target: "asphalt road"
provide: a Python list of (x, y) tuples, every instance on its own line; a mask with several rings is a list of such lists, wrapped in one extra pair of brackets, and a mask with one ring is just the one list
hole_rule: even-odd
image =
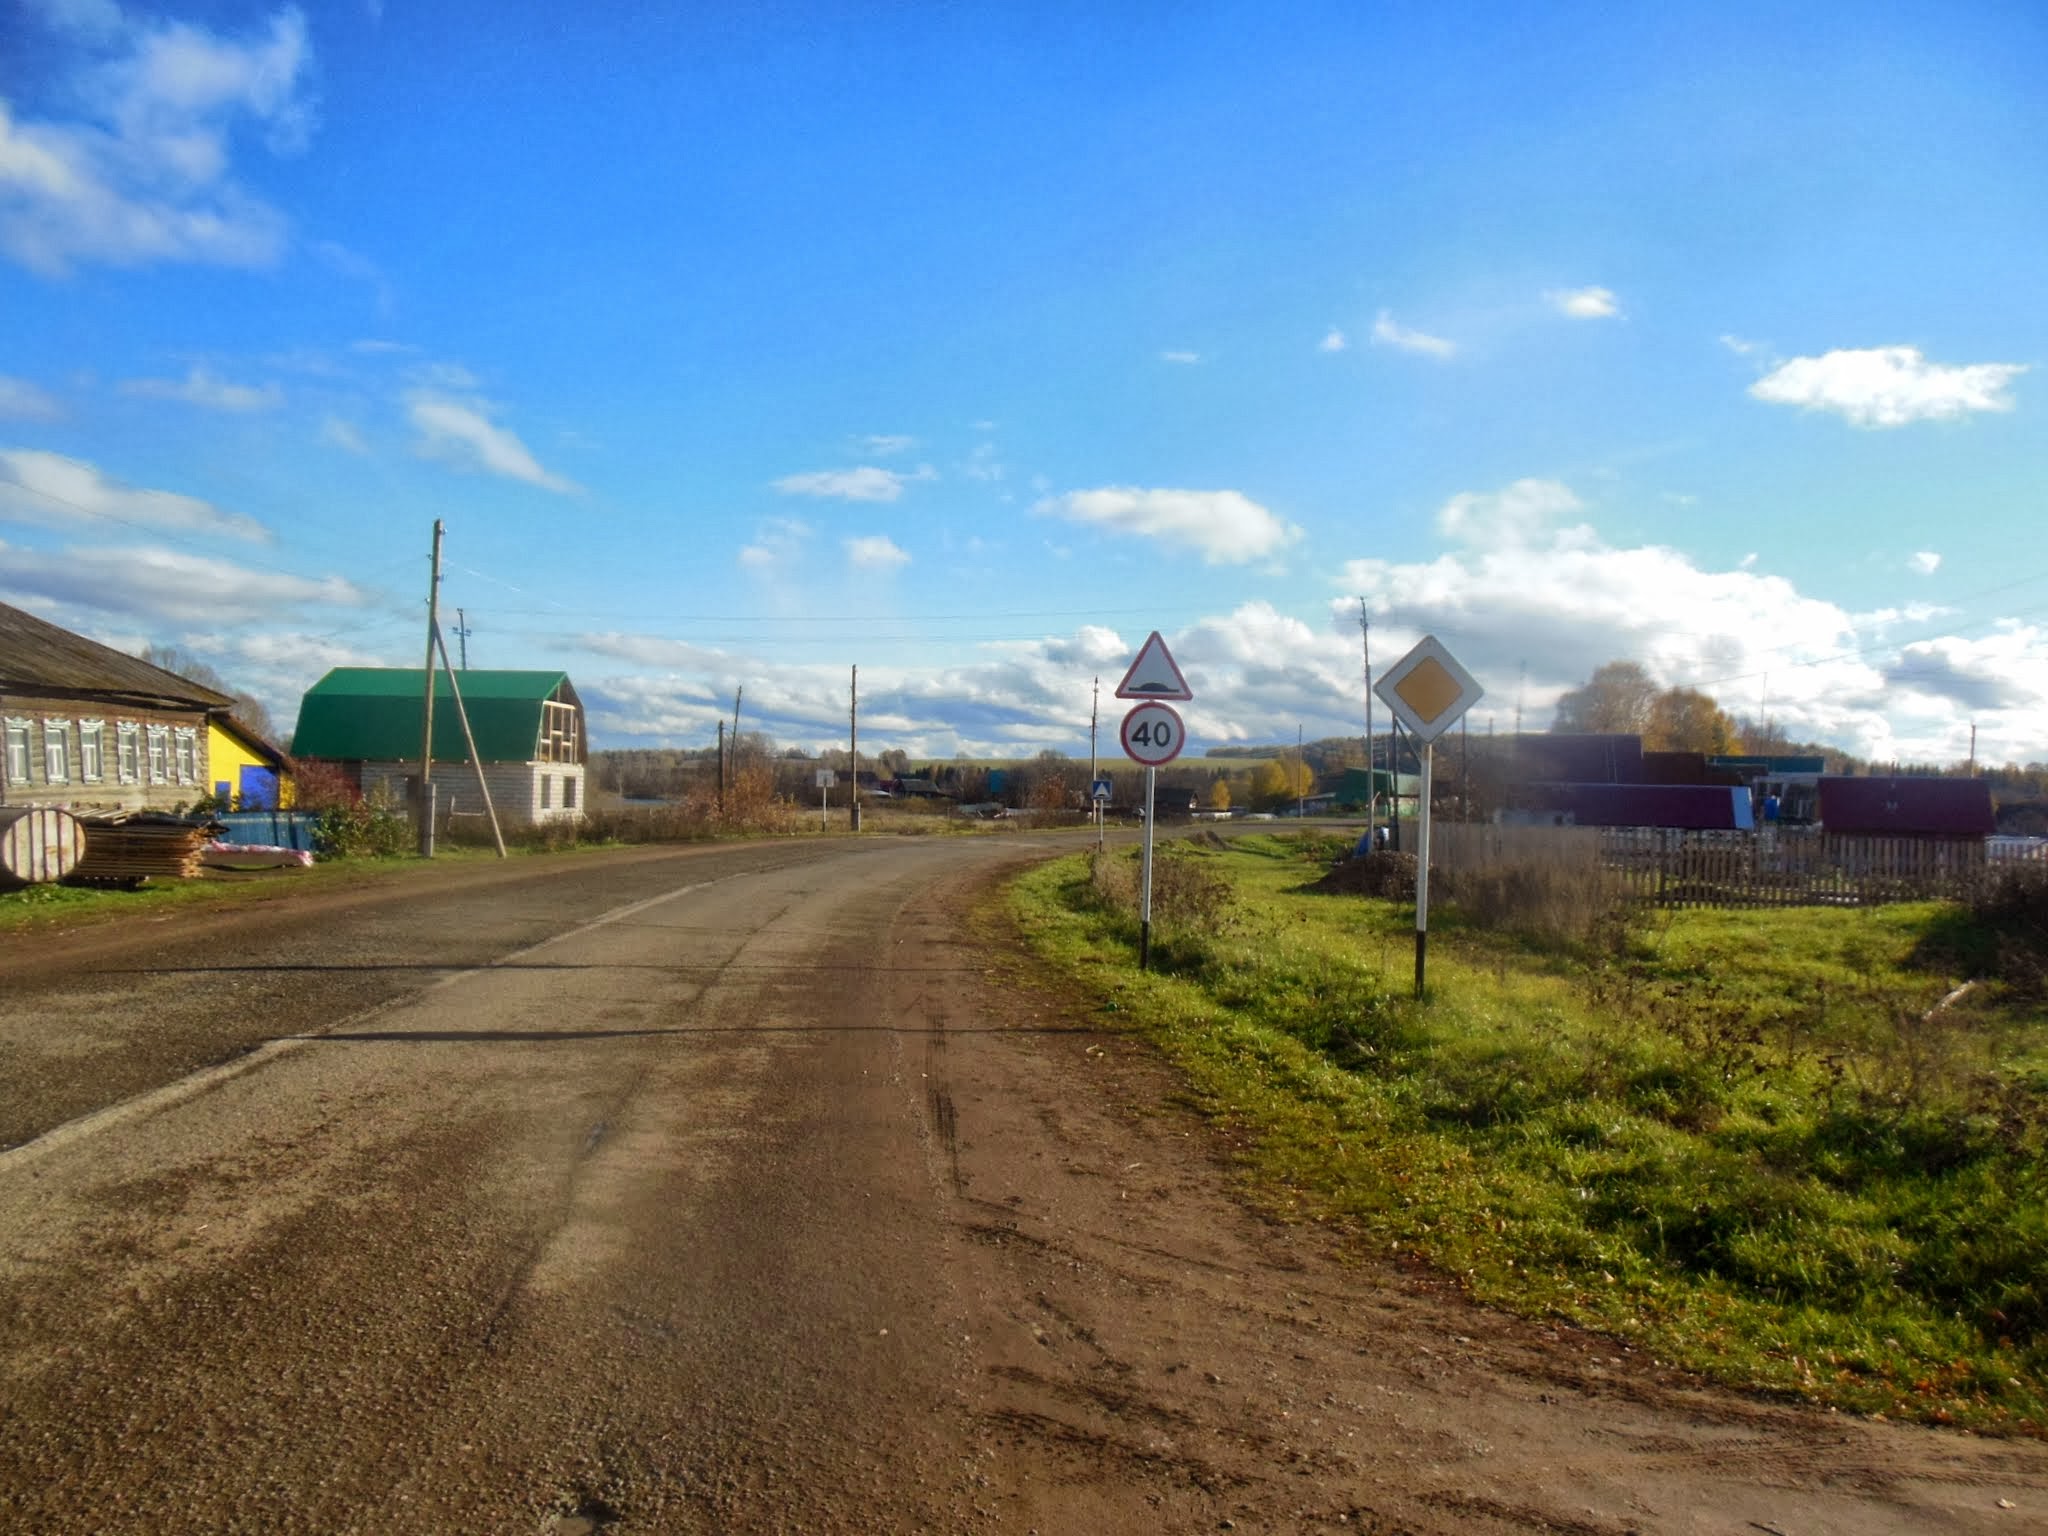
[(1259, 1217), (1236, 1198), (1228, 1141), (1177, 1104), (1177, 1085), (1145, 1049), (1020, 981), (1016, 960), (959, 922), (992, 873), (1046, 850), (1044, 840), (989, 838), (781, 844), (588, 856), (451, 872), (253, 913), (0, 944), (0, 1530), (42, 1532), (1089, 1532), (1122, 1531), (2018, 1532), (2048, 1527), (2048, 1448), (1856, 1421), (1701, 1388), (1604, 1339), (1487, 1314), (1429, 1275), (1357, 1263), (1317, 1231)]

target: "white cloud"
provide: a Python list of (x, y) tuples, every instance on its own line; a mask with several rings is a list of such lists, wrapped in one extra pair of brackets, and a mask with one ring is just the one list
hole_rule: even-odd
[(581, 489), (573, 481), (547, 471), (514, 433), (489, 419), (493, 407), (478, 399), (459, 399), (428, 390), (415, 390), (406, 395), (407, 413), (420, 435), (415, 448), (423, 456), (521, 481), (560, 493), (575, 493)]
[(291, 729), (305, 691), (332, 667), (419, 666), (420, 657), (413, 652), (409, 623), (403, 650), (373, 651), (330, 636), (282, 628), (272, 621), (239, 631), (211, 630), (185, 632), (177, 642), (210, 663), (239, 690), (255, 694), (270, 708), (279, 730), (278, 745), (289, 747)]
[(899, 499), (907, 483), (937, 479), (937, 475), (930, 465), (920, 465), (916, 471), (900, 472), (872, 466), (794, 474), (773, 481), (773, 488), (784, 494), (865, 502), (893, 502)]
[(1932, 575), (1942, 563), (1942, 556), (1937, 551), (1916, 551), (1909, 559), (1909, 567), (1918, 573)]
[(847, 538), (844, 545), (849, 564), (858, 569), (879, 571), (896, 569), (910, 562), (911, 556), (884, 534)]
[(1110, 487), (1074, 492), (1040, 501), (1033, 509), (1036, 513), (1194, 547), (1209, 564), (1240, 564), (1276, 553), (1299, 537), (1301, 530), (1235, 490), (1210, 491)]
[(320, 434), (323, 441), (356, 455), (367, 455), (370, 450), (359, 429), (351, 422), (338, 416), (330, 414), (323, 419)]
[(1616, 295), (1609, 289), (1597, 286), (1589, 286), (1584, 288), (1546, 291), (1543, 298), (1558, 312), (1569, 317), (1583, 319), (1615, 317), (1621, 311)]
[(1838, 349), (1816, 357), (1798, 357), (1784, 363), (1751, 386), (1749, 393), (1761, 401), (1834, 412), (1860, 428), (1892, 428), (1918, 421), (1952, 418), (1971, 412), (2010, 411), (2014, 404), (2007, 390), (2013, 379), (2027, 371), (2027, 365), (1994, 363), (1955, 366), (1929, 363), (1916, 347), (1894, 346), (1864, 349)]
[(1447, 360), (1456, 354), (1458, 346), (1452, 341), (1401, 325), (1394, 320), (1390, 311), (1382, 309), (1377, 315), (1372, 333), (1374, 343)]
[(995, 482), (1003, 480), (1007, 472), (1006, 467), (1000, 460), (998, 447), (993, 442), (983, 441), (976, 444), (965, 461), (958, 466), (960, 473), (967, 479), (983, 482)]
[(814, 530), (799, 520), (777, 518), (764, 522), (757, 530), (754, 542), (742, 547), (735, 558), (742, 567), (758, 573), (767, 574), (783, 571), (796, 562)]
[(1163, 362), (1180, 365), (1195, 365), (1202, 361), (1199, 353), (1186, 350), (1167, 350), (1161, 352), (1160, 357)]
[(144, 378), (124, 381), (120, 387), (124, 394), (177, 401), (219, 411), (244, 413), (278, 408), (285, 401), (282, 389), (274, 382), (259, 386), (235, 384), (220, 378), (205, 367), (194, 365), (183, 380)]
[[(1976, 719), (1981, 759), (2038, 758), (2048, 734), (2048, 630), (2007, 623), (1986, 638), (1913, 637), (1912, 629), (1944, 617), (1926, 606), (1859, 615), (1754, 571), (1705, 569), (1673, 549), (1613, 547), (1584, 527), (1530, 532), (1524, 539), (1406, 564), (1360, 559), (1342, 569), (1340, 596), (1310, 622), (1259, 601), (1198, 619), (1166, 635), (1197, 696), (1184, 710), (1195, 745), (1292, 740), (1299, 721), (1312, 738), (1360, 730), (1358, 593), (1371, 605), (1374, 658), (1382, 665), (1434, 630), (1489, 688), (1471, 727), (1510, 729), (1519, 665), (1528, 663), (1527, 725), (1541, 730), (1558, 695), (1616, 657), (1637, 657), (1663, 682), (1702, 686), (1736, 714), (1755, 714), (1767, 671), (1772, 722), (1797, 738), (1831, 740), (1880, 759), (1959, 760)], [(1048, 747), (1084, 755), (1091, 679), (1119, 677), (1139, 638), (1088, 625), (1069, 634), (935, 649), (932, 664), (861, 666), (862, 740), (923, 754), (1017, 755)], [(843, 742), (847, 675), (840, 661), (789, 662), (646, 635), (579, 636), (579, 646), (620, 666), (580, 684), (601, 734), (692, 745), (708, 743), (737, 683), (745, 683), (749, 716), (778, 740), (817, 748)]]
[(62, 276), (79, 264), (146, 265), (160, 260), (257, 267), (274, 263), (287, 241), (282, 214), (245, 190), (230, 172), (235, 133), (253, 126), (274, 154), (301, 150), (312, 129), (313, 107), (305, 84), (312, 65), (305, 16), (296, 8), (281, 9), (250, 36), (233, 40), (189, 23), (131, 19), (110, 5), (44, 5), (44, 20), (69, 38), (75, 56), (63, 86), (80, 114), (67, 120), (20, 120), (0, 101), (0, 251), (45, 276)]
[(1437, 514), (1438, 529), (1445, 535), (1467, 545), (1524, 543), (1549, 528), (1558, 518), (1583, 508), (1577, 496), (1561, 482), (1525, 478), (1495, 493), (1461, 493), (1449, 498)]
[[(1341, 591), (1365, 596), (1372, 614), (1375, 655), (1396, 656), (1424, 632), (1436, 632), (1491, 691), (1480, 707), (1508, 729), (1518, 668), (1528, 664), (1527, 721), (1540, 730), (1556, 697), (1609, 659), (1638, 659), (1662, 683), (1701, 687), (1736, 715), (1756, 715), (1767, 683), (1770, 719), (1797, 739), (1832, 741), (1876, 759), (1951, 761), (1968, 729), (1967, 705), (2001, 699), (2001, 714), (1979, 713), (1986, 756), (2036, 758), (2048, 733), (2048, 655), (2039, 636), (1984, 645), (1952, 638), (1894, 639), (1898, 626), (1938, 623), (1943, 611), (1922, 604), (1858, 615), (1741, 561), (1735, 569), (1709, 569), (1670, 547), (1614, 547), (1583, 521), (1558, 522), (1583, 510), (1568, 486), (1528, 479), (1497, 493), (1468, 493), (1448, 500), (1439, 520), (1463, 542), (1457, 548), (1420, 562), (1355, 559), (1342, 568)], [(1888, 679), (1901, 668), (1914, 669), (1927, 687), (1904, 705)], [(1964, 677), (1914, 655), (1928, 646), (1950, 661), (1972, 644)], [(1332, 602), (1333, 622), (1355, 624), (1355, 594)]]
[(1719, 338), (1720, 343), (1729, 350), (1739, 356), (1751, 356), (1765, 349), (1765, 343), (1747, 339), (1733, 334), (1723, 333)]
[(1318, 350), (1328, 353), (1342, 352), (1348, 348), (1348, 339), (1341, 329), (1332, 328), (1323, 338), (1318, 346)]
[(865, 452), (877, 456), (892, 456), (907, 451), (916, 445), (916, 438), (907, 435), (895, 434), (870, 434), (856, 440)]
[(0, 374), (0, 418), (6, 418), (47, 422), (60, 419), (64, 413), (57, 400), (31, 381)]
[(259, 542), (270, 540), (270, 531), (252, 518), (229, 512), (198, 498), (162, 490), (134, 489), (108, 477), (90, 463), (42, 450), (0, 450), (0, 519), (45, 526), (111, 522), (143, 528), (193, 534), (224, 536)]
[(180, 623), (238, 623), (298, 613), (307, 603), (355, 607), (368, 601), (362, 590), (340, 577), (313, 578), (240, 566), (212, 557), (187, 554), (154, 546), (74, 547), (55, 552), (0, 546), (0, 582), (9, 592), (23, 592), (100, 611)]

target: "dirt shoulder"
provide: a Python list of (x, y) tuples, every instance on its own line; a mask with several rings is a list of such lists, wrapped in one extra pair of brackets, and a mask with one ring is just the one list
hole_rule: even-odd
[(1046, 1529), (1125, 1528), (1148, 1510), (1176, 1512), (1157, 1528), (1316, 1529), (1434, 1532), (1842, 1532), (2017, 1531), (2048, 1523), (2048, 1446), (1893, 1425), (1732, 1392), (1667, 1368), (1620, 1342), (1568, 1326), (1526, 1321), (1470, 1303), (1449, 1276), (1363, 1257), (1338, 1231), (1282, 1218), (1287, 1194), (1245, 1185), (1237, 1136), (1188, 1107), (1185, 1084), (1146, 1043), (1089, 1022), (1109, 1018), (1043, 978), (1034, 960), (1009, 945), (977, 996), (1004, 1032), (956, 1041), (947, 1052), (949, 1122), (956, 1124), (963, 1240), (979, 1247), (990, 1293), (1027, 1298), (1031, 1344), (984, 1369), (979, 1410), (1024, 1462), (1009, 1486)]

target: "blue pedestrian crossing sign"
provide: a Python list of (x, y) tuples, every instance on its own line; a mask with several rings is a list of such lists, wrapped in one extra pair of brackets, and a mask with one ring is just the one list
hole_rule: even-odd
[(1093, 781), (1091, 789), (1091, 796), (1093, 800), (1105, 802), (1112, 798), (1112, 790), (1111, 781), (1105, 778), (1101, 778)]

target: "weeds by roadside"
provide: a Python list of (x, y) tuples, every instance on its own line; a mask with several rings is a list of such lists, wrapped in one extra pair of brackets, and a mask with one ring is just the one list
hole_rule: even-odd
[(1913, 968), (1915, 946), (1945, 919), (1939, 907), (1679, 913), (1593, 932), (1566, 948), (1478, 928), (1469, 909), (1432, 946), (1433, 999), (1417, 1006), (1401, 987), (1403, 905), (1304, 894), (1299, 846), (1257, 836), (1198, 863), (1235, 893), (1215, 903), (1229, 918), (1182, 935), (1161, 975), (1128, 969), (1129, 922), (1084, 860), (1064, 860), (1025, 876), (1014, 893), (1039, 952), (1097, 987), (1107, 1006), (1134, 1018), (1184, 1067), (1218, 1112), (1259, 1130), (1256, 1163), (1284, 1203), (1344, 1219), (1365, 1237), (1441, 1264), (1490, 1301), (1569, 1316), (1644, 1341), (1662, 1356), (1737, 1381), (1888, 1414), (2040, 1432), (2048, 1417), (2048, 1048), (2035, 1012)]

